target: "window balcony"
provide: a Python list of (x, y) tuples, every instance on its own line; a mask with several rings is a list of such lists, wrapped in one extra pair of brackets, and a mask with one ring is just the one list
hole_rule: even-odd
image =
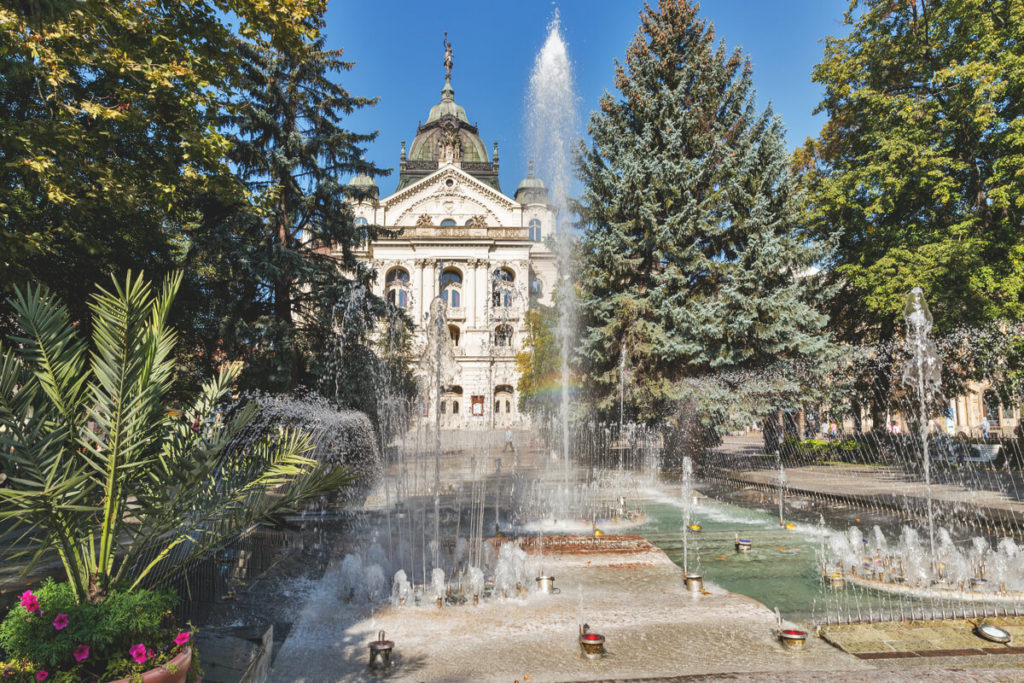
[(448, 307), (445, 312), (445, 318), (450, 321), (464, 321), (466, 318), (466, 307)]

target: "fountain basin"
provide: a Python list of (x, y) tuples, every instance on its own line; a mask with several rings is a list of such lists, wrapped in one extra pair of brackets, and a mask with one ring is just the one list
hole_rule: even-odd
[(605, 639), (603, 635), (592, 633), (582, 633), (579, 637), (579, 642), (584, 655), (590, 659), (597, 659), (603, 657), (605, 653), (604, 647)]
[(954, 600), (966, 602), (1009, 603), (1018, 603), (1024, 599), (1024, 592), (1016, 591), (984, 591), (952, 588), (947, 580), (936, 581), (930, 586), (917, 586), (906, 583), (902, 576), (890, 581), (884, 581), (848, 574), (843, 578), (861, 587), (891, 594), (901, 594), (913, 596), (918, 598)]
[(785, 629), (779, 631), (779, 637), (780, 641), (785, 648), (793, 650), (803, 649), (806, 645), (807, 631), (792, 629)]
[(688, 591), (695, 592), (700, 592), (703, 588), (702, 575), (697, 573), (687, 573), (685, 576), (685, 584)]

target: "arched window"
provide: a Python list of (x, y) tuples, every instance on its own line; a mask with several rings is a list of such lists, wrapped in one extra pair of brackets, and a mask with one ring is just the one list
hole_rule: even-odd
[(355, 227), (364, 227), (368, 225), (368, 220), (364, 217), (356, 217), (354, 223)]
[(544, 293), (543, 282), (533, 274), (531, 272), (530, 283), (530, 298), (538, 298), (542, 297)]
[(443, 271), (440, 279), (442, 299), (447, 303), (449, 307), (458, 308), (461, 306), (461, 297), (462, 277), (459, 271), (453, 268), (448, 268)]
[(529, 240), (537, 242), (542, 241), (542, 225), (540, 219), (531, 219), (528, 224), (528, 232)]
[(471, 218), (466, 221), (464, 225), (466, 226), (464, 227), (472, 227), (474, 223), (474, 219)]
[(408, 307), (410, 302), (410, 277), (408, 272), (402, 268), (393, 268), (387, 272), (385, 280), (385, 286), (386, 298), (389, 302), (398, 307), (403, 309)]
[(502, 324), (504, 325), (498, 325), (495, 329), (495, 345), (501, 347), (507, 347), (512, 345), (513, 329), (510, 325)]
[(454, 219), (449, 218), (441, 221), (440, 226), (443, 227), (453, 227), (457, 225)]
[(461, 334), (458, 326), (451, 323), (448, 327), (451, 339), (454, 346), (458, 346)]
[(442, 391), (441, 412), (442, 414), (446, 413), (447, 408), (450, 407), (450, 412), (453, 416), (459, 414), (460, 407), (459, 402), (463, 394), (463, 390), (461, 386), (455, 385), (443, 387)]
[(511, 414), (512, 399), (514, 395), (514, 391), (512, 385), (497, 385), (494, 390), (494, 404), (496, 413), (501, 413), (503, 405), (505, 414)]
[(511, 270), (504, 268), (500, 268), (492, 273), (492, 305), (495, 307), (508, 307), (512, 305), (515, 277)]

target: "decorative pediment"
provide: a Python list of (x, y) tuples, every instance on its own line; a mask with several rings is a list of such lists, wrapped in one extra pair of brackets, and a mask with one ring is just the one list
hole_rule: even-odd
[(383, 199), (380, 204), (388, 212), (398, 211), (398, 218), (391, 224), (396, 226), (413, 225), (418, 217), (425, 212), (424, 205), (440, 199), (445, 210), (454, 210), (460, 203), (463, 207), (462, 214), (469, 213), (475, 218), (480, 215), (486, 216), (487, 224), (500, 226), (499, 214), (520, 208), (519, 204), (455, 166), (446, 166), (435, 173)]

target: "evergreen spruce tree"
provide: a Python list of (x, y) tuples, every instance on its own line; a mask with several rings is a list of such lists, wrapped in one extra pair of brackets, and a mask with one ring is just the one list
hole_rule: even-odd
[(641, 12), (641, 25), (622, 63), (616, 65), (617, 98), (606, 93), (589, 123), (593, 146), (580, 148), (579, 171), (585, 185), (579, 208), (582, 224), (581, 308), (587, 327), (579, 349), (596, 409), (607, 412), (616, 404), (622, 348), (631, 369), (627, 417), (655, 422), (672, 412), (681, 395), (681, 380), (721, 369), (756, 368), (778, 359), (814, 355), (828, 343), (822, 331), (827, 319), (817, 310), (816, 278), (805, 276), (822, 254), (822, 244), (810, 241), (800, 226), (801, 202), (788, 169), (781, 123), (770, 109), (756, 113), (749, 61), (714, 40), (713, 28), (698, 17), (698, 7), (685, 0), (665, 0)]
[[(368, 333), (387, 305), (367, 293), (370, 272), (354, 258), (353, 249), (370, 237), (366, 228), (357, 227), (346, 199), (357, 193), (344, 179), (357, 173), (382, 174), (381, 170), (362, 160), (363, 146), (377, 135), (346, 131), (341, 119), (356, 109), (376, 103), (374, 99), (350, 95), (334, 78), (335, 73), (349, 70), (353, 64), (342, 60), (341, 50), (325, 50), (321, 18), (312, 19), (315, 38), (283, 47), (248, 41), (238, 43), (244, 85), (223, 124), (233, 143), (231, 156), (252, 200), (249, 206), (226, 212), (226, 219), (195, 238), (194, 249), (199, 265), (214, 262), (214, 273), (206, 284), (220, 307), (218, 340), (228, 357), (247, 360), (247, 383), (278, 391), (312, 383), (318, 372), (313, 360), (322, 356), (341, 316), (359, 323), (349, 326)], [(346, 335), (346, 343), (365, 344), (366, 334)]]

